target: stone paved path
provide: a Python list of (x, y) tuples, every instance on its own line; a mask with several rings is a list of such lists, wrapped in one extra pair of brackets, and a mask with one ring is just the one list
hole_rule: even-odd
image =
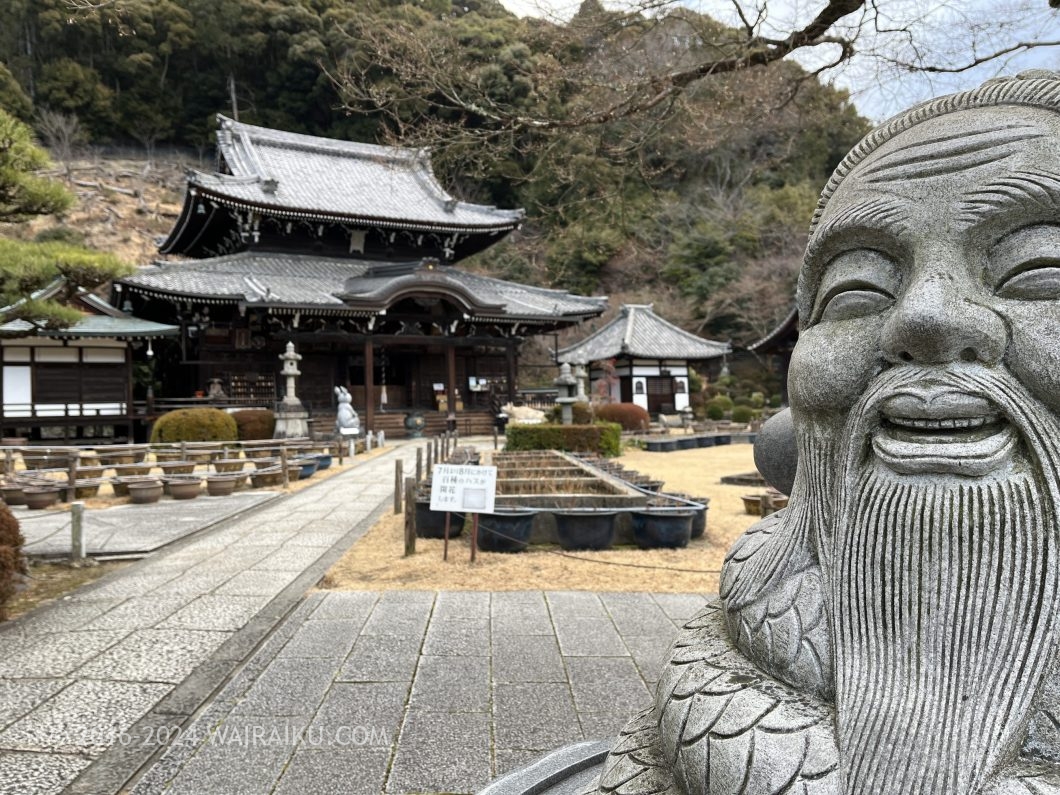
[[(148, 505), (129, 504), (103, 509), (86, 509), (83, 522), (86, 553), (91, 556), (136, 555), (156, 550), (181, 538), (223, 521), (269, 500), (278, 498), (281, 493), (267, 490), (241, 491), (225, 497), (202, 496), (190, 501), (163, 501)], [(71, 545), (71, 520), (69, 511), (34, 511), (18, 506), (13, 509), (25, 538), (24, 552), (32, 557), (69, 556)]]
[(330, 559), (334, 560), (392, 498), (394, 458), (401, 457), (408, 472), (416, 450), (412, 445), (396, 448), (344, 473), (168, 548), (0, 631), (0, 793), (58, 793), (95, 760), (107, 755), (102, 777), (90, 777), (73, 788), (96, 795), (117, 790), (150, 739), (130, 732), (144, 732), (144, 715), (166, 726), (187, 718), (315, 583)]
[(180, 737), (132, 789), (134, 795), (250, 794), (295, 795), (302, 793), (474, 793), (492, 779), (558, 747), (579, 740), (613, 737), (632, 714), (648, 705), (665, 654), (679, 626), (703, 606), (705, 596), (570, 592), (411, 592), (315, 592), (304, 601), (190, 726), (162, 732)]
[(213, 794), (473, 792), (495, 777), (569, 741), (613, 736), (631, 713), (646, 705), (675, 629), (703, 605), (704, 596), (562, 592), (398, 592), (308, 593), (329, 565), (390, 506), (395, 457), (410, 471), (416, 448), (408, 444), (307, 489), (177, 542), (70, 597), (0, 629), (0, 795), (103, 795), (120, 791)]

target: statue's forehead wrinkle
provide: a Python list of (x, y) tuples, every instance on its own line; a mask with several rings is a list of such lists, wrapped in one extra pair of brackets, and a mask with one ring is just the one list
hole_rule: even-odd
[(895, 148), (871, 157), (852, 172), (848, 179), (865, 183), (877, 183), (920, 179), (951, 174), (996, 162), (1020, 153), (1029, 141), (1046, 137), (1046, 132), (1035, 126), (1021, 124), (992, 127), (974, 132), (953, 133), (902, 143), (903, 137), (909, 137), (912, 132), (895, 139)]
[(1049, 214), (1055, 214), (1060, 222), (1060, 173), (1038, 169), (1028, 169), (1014, 172), (968, 191), (964, 195), (959, 205), (958, 223), (962, 225), (973, 225), (990, 216), (1004, 213), (1008, 211), (1025, 212), (1044, 211)]

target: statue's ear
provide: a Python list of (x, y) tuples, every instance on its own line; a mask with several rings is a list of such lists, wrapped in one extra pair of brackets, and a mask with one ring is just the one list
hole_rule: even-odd
[(768, 483), (783, 494), (790, 495), (794, 483), (798, 460), (798, 450), (790, 409), (785, 409), (769, 419), (759, 431), (754, 447), (754, 458), (757, 468)]

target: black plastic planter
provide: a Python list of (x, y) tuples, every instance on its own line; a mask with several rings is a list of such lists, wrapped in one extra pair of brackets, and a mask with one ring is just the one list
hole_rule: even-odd
[(678, 439), (667, 439), (662, 441), (661, 442), (661, 452), (670, 452), (678, 450)]
[[(445, 538), (445, 524), (446, 512), (432, 511), (427, 502), (416, 502), (416, 536), (423, 538)], [(450, 539), (459, 536), (463, 528), (463, 522), (462, 517), (454, 514), (451, 520), (450, 529)]]
[(693, 501), (704, 504), (702, 509), (693, 509), (693, 514), (691, 526), (691, 539), (697, 539), (702, 537), (705, 532), (707, 520), (707, 513), (709, 506), (709, 498), (701, 497), (693, 498)]
[(614, 523), (616, 511), (606, 511), (587, 510), (583, 511), (554, 511), (558, 538), (562, 548), (569, 550), (600, 550), (610, 548), (614, 537)]
[(687, 546), (690, 539), (694, 511), (682, 509), (657, 509), (632, 512), (633, 535), (637, 544), (641, 549), (660, 548), (675, 548)]
[(660, 440), (647, 440), (646, 443), (646, 450), (649, 452), (664, 452), (663, 442)]
[(714, 437), (714, 441), (715, 445), (727, 445), (731, 444), (731, 435), (719, 435)]
[(698, 442), (696, 437), (692, 436), (683, 436), (678, 439), (678, 449), (685, 450), (694, 449), (698, 447)]
[(698, 448), (712, 447), (715, 443), (714, 437), (705, 435), (696, 437)]
[(480, 519), (478, 545), (483, 550), (493, 552), (517, 552), (524, 551), (528, 545), (534, 518), (538, 511), (517, 511), (497, 513), (492, 515), (483, 515)]

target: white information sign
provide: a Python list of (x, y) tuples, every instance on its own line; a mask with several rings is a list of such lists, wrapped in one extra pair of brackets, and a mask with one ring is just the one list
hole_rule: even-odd
[(496, 467), (491, 466), (439, 464), (433, 467), (432, 476), (430, 510), (466, 513), (483, 513), (490, 514), (494, 512), (497, 471)]

